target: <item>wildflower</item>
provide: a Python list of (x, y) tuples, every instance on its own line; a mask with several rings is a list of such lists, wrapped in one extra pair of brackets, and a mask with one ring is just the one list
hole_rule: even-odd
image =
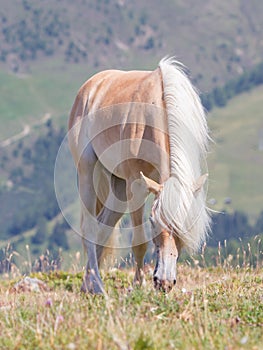
[(248, 338), (249, 337), (246, 336), (242, 337), (243, 338), (239, 341), (241, 342), (239, 343), (243, 345), (247, 343), (248, 339)]
[(62, 323), (64, 321), (64, 317), (62, 315), (58, 315), (56, 319), (56, 323)]
[(51, 298), (48, 298), (45, 303), (46, 308), (47, 307), (51, 307), (53, 303)]

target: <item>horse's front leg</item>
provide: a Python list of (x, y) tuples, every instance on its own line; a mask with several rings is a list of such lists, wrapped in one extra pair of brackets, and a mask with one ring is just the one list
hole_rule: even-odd
[(134, 285), (138, 284), (141, 285), (145, 282), (144, 277), (143, 269), (144, 263), (144, 258), (147, 248), (147, 244), (143, 227), (143, 216), (145, 197), (146, 194), (143, 189), (139, 186), (134, 187), (132, 192), (131, 190), (132, 186), (131, 187), (131, 182), (127, 182), (127, 196), (130, 214), (133, 228), (133, 232), (132, 249), (135, 262), (136, 268), (134, 279)]
[(96, 244), (92, 242), (88, 241), (84, 238), (83, 239), (83, 244), (87, 253), (88, 257), (84, 279), (81, 287), (81, 291), (85, 293), (88, 292), (92, 294), (102, 294), (103, 292), (103, 284), (99, 273), (98, 266), (96, 250)]
[(143, 270), (144, 264), (144, 257), (147, 250), (147, 243), (145, 237), (145, 235), (142, 224), (143, 212), (143, 208), (140, 208), (140, 209), (132, 213), (131, 216), (133, 227), (133, 232), (132, 249), (135, 262), (136, 266), (136, 269), (134, 278), (134, 282), (135, 286), (136, 284), (143, 285), (145, 282), (144, 274)]

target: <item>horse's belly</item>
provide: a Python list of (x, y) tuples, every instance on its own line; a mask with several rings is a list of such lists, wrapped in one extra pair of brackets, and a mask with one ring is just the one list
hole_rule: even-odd
[(161, 174), (169, 172), (169, 144), (166, 121), (164, 111), (159, 109), (157, 115), (153, 111), (152, 106), (135, 104), (135, 105), (126, 104), (113, 107), (113, 109), (99, 111), (94, 119), (90, 119), (88, 126), (88, 136), (92, 143), (93, 148), (99, 160), (109, 172), (121, 178), (138, 177), (141, 170), (147, 175), (155, 168)]
[(99, 137), (95, 138), (92, 143), (95, 152), (101, 164), (111, 173), (121, 178), (126, 179), (139, 176), (140, 171), (142, 171), (148, 176), (155, 170), (160, 174), (169, 174), (169, 154), (166, 149), (150, 140), (140, 139), (121, 139), (116, 137), (114, 140), (111, 136), (110, 142), (106, 135), (99, 135)]

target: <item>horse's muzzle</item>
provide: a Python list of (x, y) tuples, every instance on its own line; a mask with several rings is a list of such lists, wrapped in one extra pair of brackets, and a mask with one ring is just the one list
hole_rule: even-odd
[(156, 276), (153, 277), (154, 287), (155, 289), (161, 291), (165, 293), (169, 293), (172, 289), (175, 284), (176, 284), (176, 280), (171, 281), (167, 280), (161, 280)]

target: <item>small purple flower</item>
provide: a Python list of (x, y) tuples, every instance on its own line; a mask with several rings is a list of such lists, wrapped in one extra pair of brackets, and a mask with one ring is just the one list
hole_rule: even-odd
[(45, 303), (45, 306), (48, 307), (52, 307), (52, 305), (53, 303), (51, 298), (48, 298)]
[(133, 287), (129, 286), (127, 290), (128, 294), (129, 293), (133, 292)]

